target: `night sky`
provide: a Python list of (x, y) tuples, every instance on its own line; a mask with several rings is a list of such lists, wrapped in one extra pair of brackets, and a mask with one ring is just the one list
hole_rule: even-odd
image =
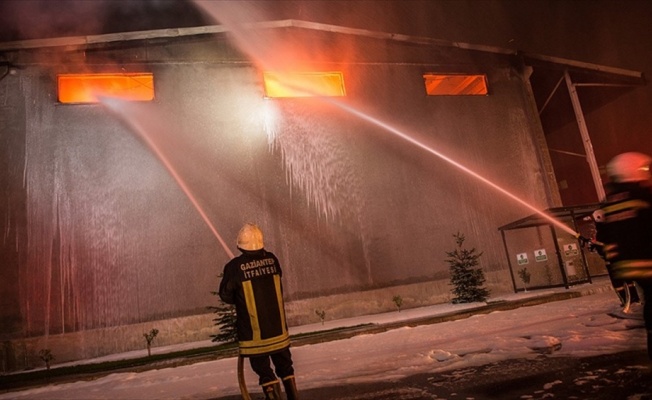
[(78, 36), (166, 28), (199, 26), (207, 24), (196, 7), (188, 1), (184, 0), (32, 0), (1, 0), (0, 5), (0, 42), (53, 37)]

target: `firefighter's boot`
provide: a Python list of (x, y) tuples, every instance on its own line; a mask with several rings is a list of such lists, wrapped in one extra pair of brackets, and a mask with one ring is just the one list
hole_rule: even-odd
[(294, 376), (290, 376), (282, 379), (283, 384), (285, 391), (287, 399), (288, 400), (297, 400), (299, 399), (297, 390), (296, 385), (295, 377)]
[(641, 300), (638, 293), (637, 287), (635, 283), (630, 281), (626, 283), (628, 289), (630, 293), (630, 303), (641, 303)]
[(281, 389), (279, 381), (275, 380), (276, 381), (269, 382), (262, 385), (263, 392), (265, 396), (265, 400), (282, 400), (281, 393)]

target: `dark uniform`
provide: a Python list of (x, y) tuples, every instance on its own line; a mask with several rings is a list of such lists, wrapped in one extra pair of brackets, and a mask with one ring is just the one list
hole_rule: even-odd
[[(605, 260), (605, 264), (608, 272), (609, 277), (616, 294), (620, 300), (623, 307), (625, 307), (623, 311), (628, 312), (631, 304), (637, 303), (641, 303), (635, 283), (631, 280), (625, 280), (616, 278), (612, 269), (612, 266), (610, 262), (606, 257), (604, 249), (604, 243), (600, 242), (595, 235), (595, 232), (601, 231), (604, 235), (604, 229), (601, 227), (604, 222), (604, 211), (601, 209), (597, 209), (593, 214), (593, 218), (595, 229), (594, 236), (590, 241), (590, 247), (591, 251), (595, 251)], [(605, 189), (607, 189), (607, 185), (605, 185)], [(611, 193), (607, 190), (607, 194)]]
[[(247, 224), (241, 231), (238, 238), (238, 248), (243, 253), (226, 264), (219, 288), (219, 296), (226, 303), (235, 305), (237, 318), (237, 330), (240, 355), (249, 358), (252, 368), (259, 377), (259, 382), (268, 399), (280, 398), (280, 387), (277, 375), (282, 380), (289, 399), (297, 399), (294, 379), (294, 372), (290, 349), (290, 340), (286, 321), (281, 278), (283, 272), (276, 256), (263, 248), (262, 233), (254, 224)], [(270, 365), (270, 358), (274, 365), (276, 376)]]
[(652, 183), (648, 179), (635, 181), (613, 182), (605, 202), (601, 207), (604, 217), (604, 222), (596, 225), (596, 239), (604, 244), (603, 250), (614, 278), (626, 281), (634, 280), (643, 290), (644, 302), (643, 313), (648, 336), (648, 353), (652, 360)]

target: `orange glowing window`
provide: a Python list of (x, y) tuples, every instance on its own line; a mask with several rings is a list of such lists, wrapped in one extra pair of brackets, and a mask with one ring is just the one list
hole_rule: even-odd
[(449, 95), (487, 95), (488, 91), (486, 77), (485, 75), (444, 74), (432, 73), (428, 73), (423, 76), (425, 81), (425, 85), (427, 94), (432, 96)]
[(153, 100), (154, 96), (153, 73), (99, 73), (97, 74), (64, 74), (58, 75), (58, 100), (62, 103), (97, 103), (101, 97), (108, 97), (131, 101), (149, 101)]
[(343, 76), (341, 72), (263, 72), (265, 96), (269, 98), (310, 97), (319, 97), (323, 96), (336, 97), (345, 96), (345, 90)]

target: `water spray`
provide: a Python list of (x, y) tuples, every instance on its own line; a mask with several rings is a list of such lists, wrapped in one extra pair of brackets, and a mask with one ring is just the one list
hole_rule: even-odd
[(361, 119), (371, 123), (436, 156), (480, 181), (527, 208), (574, 237), (584, 242), (588, 240), (566, 225), (512, 193), (467, 167), (434, 149), (417, 140), (396, 128), (340, 101), (335, 98), (320, 95), (307, 88), (285, 83), (284, 85), (299, 93), (303, 93), (308, 96), (313, 96), (328, 102), (349, 113)]
[(513, 200), (534, 212), (564, 231), (579, 239), (583, 239), (580, 234), (561, 222), (542, 211), (505, 189), (488, 179), (465, 166), (426, 145), (394, 127), (371, 116), (345, 104), (341, 101), (329, 100), (329, 102), (346, 111), (391, 133), (428, 152), (447, 162), (457, 168), (463, 171), (494, 189)]
[[(294, 91), (303, 92), (310, 96), (317, 96), (362, 119), (386, 130), (436, 156), (470, 175), (542, 217), (549, 222), (575, 237), (581, 240), (586, 240), (581, 235), (569, 227), (510, 192), (472, 170), (422, 143), (393, 127), (369, 115), (344, 104), (340, 101), (314, 93), (309, 88), (283, 83)], [(269, 40), (269, 36), (261, 36), (258, 41), (245, 40), (243, 32), (249, 27), (237, 19), (246, 13), (253, 14), (253, 8), (248, 9), (226, 2), (209, 2), (205, 0), (194, 0), (195, 4), (229, 28), (233, 34), (237, 45), (254, 59), (259, 61), (261, 66), (272, 65), (271, 61), (275, 59), (268, 51), (268, 47), (260, 44)]]
[(195, 208), (218, 241), (226, 253), (230, 258), (234, 258), (234, 254), (213, 225), (195, 197), (181, 177), (165, 155), (151, 138), (145, 132), (144, 128), (140, 126), (137, 122), (130, 119), (125, 118), (122, 114), (118, 112), (119, 101), (108, 98), (101, 98), (100, 101), (115, 113), (135, 131), (146, 143), (165, 167)]

